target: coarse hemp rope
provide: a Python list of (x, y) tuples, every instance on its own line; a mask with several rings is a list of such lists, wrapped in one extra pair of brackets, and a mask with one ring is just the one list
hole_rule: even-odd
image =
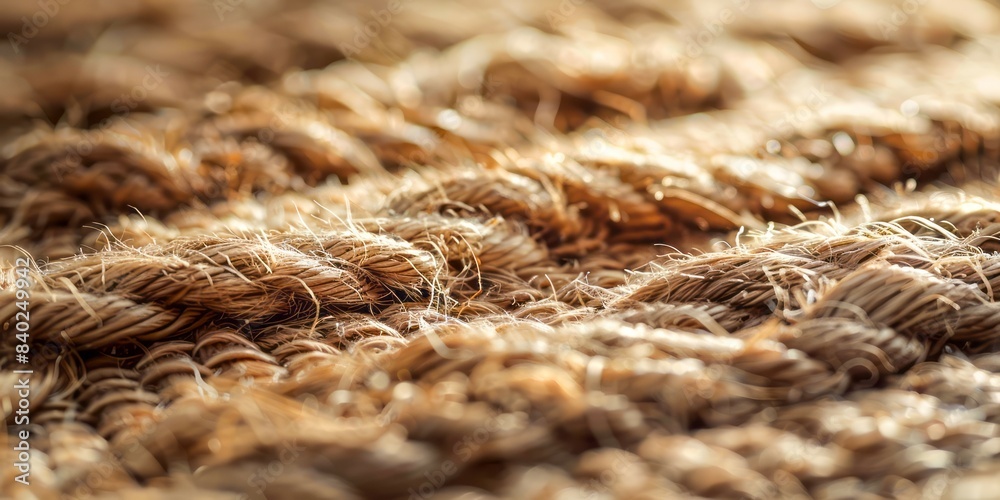
[[(0, 32), (12, 34), (0, 49), (0, 325), (0, 402), (5, 416), (0, 492), (3, 498), (990, 498), (1000, 485), (1000, 69), (1000, 7), (983, 0), (572, 1), (224, 2), (142, 0), (107, 8), (88, 2), (59, 2), (55, 12), (24, 1), (0, 7)], [(31, 486), (16, 483), (16, 324), (20, 321), (14, 260), (30, 257)]]

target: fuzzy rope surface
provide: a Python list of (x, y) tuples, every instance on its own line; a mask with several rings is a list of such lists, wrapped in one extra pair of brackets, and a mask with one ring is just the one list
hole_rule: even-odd
[[(223, 2), (144, 0), (108, 8), (72, 1), (51, 12), (21, 1), (0, 8), (0, 31), (12, 35), (0, 50), (0, 326), (0, 401), (8, 430), (1, 439), (0, 497), (8, 498), (991, 498), (1000, 483), (1000, 137), (1000, 7), (981, 0), (887, 1), (579, 1)], [(31, 429), (31, 486), (15, 482), (17, 431)], [(30, 368), (30, 427), (16, 422), (23, 368)], [(17, 327), (30, 311), (29, 364), (18, 364)]]

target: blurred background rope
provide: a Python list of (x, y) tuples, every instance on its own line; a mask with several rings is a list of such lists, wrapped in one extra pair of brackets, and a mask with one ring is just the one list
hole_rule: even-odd
[[(10, 42), (0, 47), (0, 256), (6, 273), (0, 278), (0, 397), (9, 430), (15, 422), (15, 258), (31, 256), (32, 485), (22, 490), (4, 466), (2, 496), (21, 498), (564, 498), (989, 498), (1000, 469), (1000, 245), (1000, 168), (1000, 7), (985, 1), (784, 0), (451, 2), (442, 0), (241, 2), (143, 1), (111, 6), (98, 2), (15, 3), (0, 9), (0, 28)], [(14, 462), (8, 434), (0, 455)]]

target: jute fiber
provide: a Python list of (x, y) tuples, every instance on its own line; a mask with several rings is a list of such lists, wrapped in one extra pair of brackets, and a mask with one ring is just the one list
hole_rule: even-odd
[[(0, 9), (0, 82), (0, 325), (0, 406), (6, 417), (0, 465), (4, 498), (533, 498), (996, 498), (1000, 489), (1000, 88), (1000, 6), (977, 0), (470, 1), (402, 0), (367, 2), (196, 0), (97, 2), (5, 2)], [(17, 362), (18, 259), (29, 259), (30, 363)], [(31, 430), (30, 486), (16, 482), (19, 431)], [(19, 373), (30, 368), (30, 426), (16, 425)]]

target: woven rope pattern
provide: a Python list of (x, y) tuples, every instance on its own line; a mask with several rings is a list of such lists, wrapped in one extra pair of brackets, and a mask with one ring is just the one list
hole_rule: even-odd
[[(2, 495), (20, 498), (523, 498), (988, 498), (1000, 469), (1000, 203), (1000, 8), (979, 0), (926, 1), (911, 12), (890, 1), (522, 2), (403, 0), (401, 9), (369, 2), (183, 2), (138, 1), (101, 9), (70, 1), (29, 37), (2, 49), (0, 113), (0, 321), (0, 400), (10, 429), (14, 419), (15, 258), (31, 255), (32, 486), (16, 486), (12, 467), (2, 468)], [(1, 31), (20, 34), (38, 7), (29, 1), (1, 9)], [(13, 463), (13, 436), (5, 435), (0, 454)]]

